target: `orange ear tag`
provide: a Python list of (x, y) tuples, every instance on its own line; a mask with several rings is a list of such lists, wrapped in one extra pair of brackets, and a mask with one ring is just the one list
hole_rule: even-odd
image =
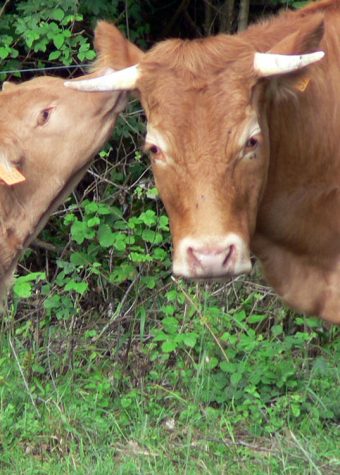
[(10, 167), (6, 166), (5, 165), (0, 163), (0, 179), (8, 185), (12, 185), (20, 183), (24, 181), (25, 181), (25, 177), (14, 167)]
[(310, 82), (310, 78), (304, 77), (303, 76), (295, 85), (295, 89), (301, 92), (304, 92), (308, 86), (309, 82)]

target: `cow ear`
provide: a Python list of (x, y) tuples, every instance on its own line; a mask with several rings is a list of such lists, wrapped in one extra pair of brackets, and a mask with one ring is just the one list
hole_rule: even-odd
[(300, 55), (314, 52), (320, 49), (320, 43), (324, 33), (324, 27), (323, 14), (313, 15), (310, 19), (306, 19), (298, 30), (290, 34), (272, 47), (267, 53), (287, 55)]
[[(325, 54), (320, 49), (320, 45), (324, 32), (324, 27), (323, 14), (318, 15), (313, 15), (310, 19), (306, 19), (299, 29), (283, 38), (268, 51), (264, 54), (255, 55), (254, 65), (256, 70), (256, 61), (264, 59), (262, 72), (258, 73), (260, 77), (266, 77), (270, 79), (270, 90), (273, 92), (276, 99), (290, 97), (290, 93), (304, 93), (313, 77), (313, 71), (309, 69), (309, 65), (319, 61)], [(272, 60), (274, 64), (272, 69), (270, 64)], [(267, 64), (266, 55), (269, 60)]]
[(4, 81), (2, 85), (2, 91), (6, 91), (16, 88), (17, 85), (15, 83), (8, 81)]
[(98, 54), (98, 58), (94, 65), (95, 70), (106, 68), (111, 68), (115, 70), (120, 70), (139, 63), (144, 55), (143, 51), (126, 39), (123, 35), (114, 25), (104, 21), (100, 21), (95, 30), (95, 40), (94, 42), (95, 48)]
[(0, 183), (4, 183), (9, 186), (17, 184), (25, 181), (25, 177), (16, 167), (7, 156), (6, 152), (0, 151)]

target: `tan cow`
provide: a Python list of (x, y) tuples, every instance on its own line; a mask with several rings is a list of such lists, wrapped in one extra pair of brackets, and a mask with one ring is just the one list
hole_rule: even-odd
[(149, 122), (145, 147), (150, 153), (155, 180), (170, 218), (174, 246), (173, 269), (175, 274), (189, 278), (200, 278), (239, 274), (250, 270), (249, 249), (260, 259), (267, 280), (287, 303), (300, 311), (318, 315), (329, 321), (340, 323), (340, 146), (337, 141), (340, 125), (340, 0), (327, 0), (296, 12), (287, 12), (251, 27), (243, 33), (233, 36), (224, 35), (191, 41), (173, 40), (162, 42), (145, 54), (131, 45), (113, 26), (100, 22), (97, 32), (97, 43), (101, 56), (98, 67), (109, 66), (115, 69), (128, 68), (99, 79), (71, 83), (72, 87), (94, 90), (136, 90), (139, 94)]
[(0, 297), (4, 295), (22, 250), (28, 245), (44, 225), (52, 212), (75, 186), (88, 168), (91, 158), (109, 137), (118, 114), (125, 105), (125, 93), (102, 94), (81, 93), (64, 87), (62, 78), (40, 77), (18, 85), (6, 82), (0, 96)]

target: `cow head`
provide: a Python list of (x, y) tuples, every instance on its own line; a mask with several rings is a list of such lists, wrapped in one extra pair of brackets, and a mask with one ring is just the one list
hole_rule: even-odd
[(101, 22), (97, 28), (96, 39), (100, 55), (98, 66), (109, 66), (119, 70), (111, 75), (91, 81), (70, 82), (66, 85), (89, 91), (135, 90), (139, 95), (148, 120), (145, 149), (149, 152), (156, 184), (169, 216), (174, 247), (173, 270), (176, 275), (193, 278), (233, 275), (249, 271), (251, 267), (249, 252), (250, 242), (256, 226), (257, 211), (265, 188), (269, 159), (269, 142), (266, 109), (277, 87), (288, 87), (296, 81), (301, 69), (322, 58), (323, 53), (316, 50), (323, 32), (322, 18), (318, 17), (291, 34), (283, 34), (266, 53), (260, 53), (245, 36), (230, 36), (224, 35), (191, 41), (171, 40), (159, 43), (147, 53), (143, 53), (130, 43), (111, 25)]
[(117, 115), (125, 105), (125, 94), (121, 92), (94, 95), (64, 88), (63, 79), (50, 77), (40, 77), (18, 85), (6, 82), (0, 96), (0, 294), (3, 293), (22, 249), (28, 245), (44, 224), (52, 211), (73, 188), (85, 172), (91, 158), (100, 148), (107, 139), (114, 125)]

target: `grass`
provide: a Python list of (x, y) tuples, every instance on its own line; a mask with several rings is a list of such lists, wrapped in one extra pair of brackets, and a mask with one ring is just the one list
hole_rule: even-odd
[[(148, 302), (146, 321), (142, 322), (136, 310), (127, 318), (108, 321), (92, 310), (66, 321), (52, 321), (48, 327), (42, 319), (34, 318), (29, 321), (9, 315), (2, 323), (0, 361), (0, 474), (7, 474), (225, 474), (337, 474), (340, 470), (340, 401), (339, 366), (340, 346), (337, 329), (326, 329), (315, 319), (289, 318), (289, 313), (267, 294), (267, 290), (245, 283), (248, 293), (228, 285), (207, 290), (203, 286), (189, 287), (180, 282), (171, 282), (158, 298)], [(233, 299), (233, 309), (225, 306)], [(263, 305), (268, 311), (264, 318)]]

